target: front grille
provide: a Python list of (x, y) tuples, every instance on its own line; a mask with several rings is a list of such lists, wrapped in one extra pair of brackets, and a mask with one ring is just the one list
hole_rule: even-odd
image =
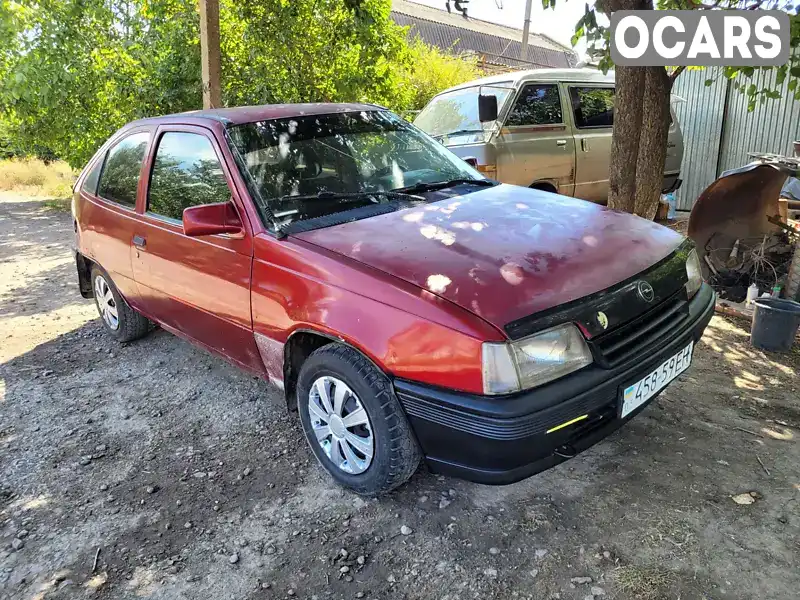
[(662, 345), (672, 338), (672, 334), (684, 324), (690, 316), (685, 289), (681, 290), (648, 311), (608, 332), (596, 337), (589, 342), (596, 361), (602, 366), (607, 368), (614, 367), (658, 345)]

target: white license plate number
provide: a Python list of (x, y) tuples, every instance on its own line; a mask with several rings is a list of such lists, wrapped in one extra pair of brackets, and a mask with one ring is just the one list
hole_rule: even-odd
[(623, 389), (620, 417), (624, 417), (645, 403), (690, 366), (692, 355), (693, 343), (689, 343), (686, 347), (668, 359), (641, 380)]

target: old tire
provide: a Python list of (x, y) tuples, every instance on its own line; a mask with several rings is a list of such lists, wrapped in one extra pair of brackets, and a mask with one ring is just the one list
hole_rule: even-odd
[(129, 306), (119, 292), (108, 274), (98, 266), (93, 266), (91, 273), (91, 281), (96, 305), (105, 329), (110, 334), (119, 342), (129, 342), (141, 338), (151, 330), (151, 324), (149, 320)]
[[(337, 482), (359, 494), (373, 496), (387, 493), (407, 481), (416, 470), (420, 461), (420, 450), (388, 378), (361, 354), (345, 344), (334, 343), (322, 347), (311, 354), (301, 367), (297, 384), (297, 401), (304, 433), (315, 457)], [(329, 406), (334, 410), (326, 410), (321, 391), (327, 389)], [(335, 406), (340, 393), (338, 414)], [(366, 423), (362, 412), (366, 412)], [(322, 413), (328, 413), (325, 419)]]

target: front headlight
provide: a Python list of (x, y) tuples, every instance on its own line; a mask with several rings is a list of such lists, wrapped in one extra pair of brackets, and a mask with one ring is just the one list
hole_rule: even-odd
[(564, 324), (512, 343), (483, 343), (483, 385), (485, 394), (504, 394), (531, 388), (541, 385), (584, 367), (592, 362), (591, 352), (579, 330), (572, 324)]
[(686, 284), (686, 289), (688, 298), (691, 299), (701, 287), (703, 280), (700, 262), (696, 249), (692, 249), (689, 253), (687, 258), (686, 267), (687, 276), (688, 280)]

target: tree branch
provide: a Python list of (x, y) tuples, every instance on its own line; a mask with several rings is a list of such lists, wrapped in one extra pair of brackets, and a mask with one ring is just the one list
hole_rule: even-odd
[(669, 75), (670, 85), (672, 86), (677, 78), (686, 68), (686, 66), (677, 66)]

